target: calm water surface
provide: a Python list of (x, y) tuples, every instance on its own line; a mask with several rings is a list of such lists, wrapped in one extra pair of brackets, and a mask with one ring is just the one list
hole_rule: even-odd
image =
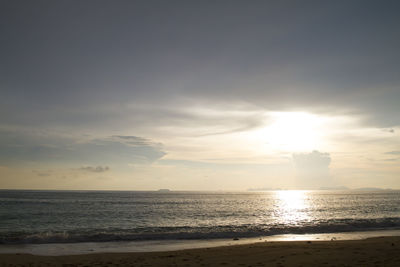
[(6, 191), (0, 191), (0, 243), (4, 244), (105, 241), (171, 240), (194, 239), (206, 239), (266, 236), (279, 234), (328, 233), (385, 229), (400, 229), (400, 191), (382, 191), (370, 192), (348, 191), (284, 191), (239, 193), (215, 192), (170, 192), (166, 193), (154, 192), (66, 191)]

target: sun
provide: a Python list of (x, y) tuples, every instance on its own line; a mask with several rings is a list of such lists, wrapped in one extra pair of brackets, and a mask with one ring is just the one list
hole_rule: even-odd
[(323, 122), (323, 118), (316, 115), (304, 112), (273, 112), (269, 114), (270, 121), (269, 125), (258, 131), (257, 134), (258, 138), (264, 141), (265, 145), (274, 150), (289, 151), (293, 152), (314, 150), (322, 143)]

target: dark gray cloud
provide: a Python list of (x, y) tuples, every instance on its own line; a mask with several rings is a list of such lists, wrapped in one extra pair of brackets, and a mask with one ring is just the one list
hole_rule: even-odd
[(78, 169), (80, 170), (90, 172), (99, 173), (106, 172), (110, 170), (111, 169), (107, 166), (84, 166)]
[[(24, 125), (42, 121), (51, 124), (72, 125), (77, 127), (115, 121), (115, 117), (121, 116), (123, 120), (130, 116), (107, 110), (110, 105), (125, 109), (126, 105), (146, 104), (155, 107), (190, 106), (194, 102), (209, 106), (219, 106), (225, 103), (247, 103), (270, 110), (303, 109), (328, 112), (353, 112), (364, 115), (368, 123), (383, 127), (400, 125), (400, 110), (397, 103), (400, 98), (400, 54), (397, 49), (400, 45), (400, 19), (397, 12), (400, 6), (398, 1), (381, 2), (364, 0), (336, 1), (230, 1), (151, 1), (3, 1), (0, 11), (0, 71), (1, 75), (0, 124)], [(140, 113), (129, 113), (133, 121), (144, 123)], [(147, 110), (146, 114), (153, 119), (158, 115)], [(168, 118), (179, 119), (178, 115), (168, 114)]]
[(162, 144), (154, 143), (147, 139), (139, 137), (129, 136), (128, 140), (134, 140), (135, 142), (125, 142), (124, 138), (109, 137), (85, 140), (78, 141), (76, 137), (69, 137), (47, 134), (41, 135), (37, 133), (25, 133), (13, 131), (0, 131), (0, 162), (7, 164), (18, 164), (22, 162), (64, 164), (98, 164), (105, 165), (112, 164), (117, 165), (133, 163), (151, 163), (167, 154), (163, 151)]

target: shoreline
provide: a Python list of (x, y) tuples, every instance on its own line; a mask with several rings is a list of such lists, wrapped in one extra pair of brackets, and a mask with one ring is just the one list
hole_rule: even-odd
[(289, 234), (232, 239), (211, 239), (189, 240), (163, 240), (141, 241), (125, 241), (103, 242), (58, 243), (34, 244), (18, 244), (0, 245), (0, 255), (5, 254), (29, 254), (39, 256), (62, 256), (90, 254), (109, 253), (135, 253), (179, 251), (189, 249), (200, 249), (260, 243), (267, 242), (284, 242), (307, 241), (333, 241), (360, 240), (377, 237), (392, 237), (396, 236), (400, 237), (400, 229), (387, 229), (385, 230), (375, 230), (352, 232), (322, 233), (316, 234)]
[(400, 266), (400, 236), (386, 236), (355, 240), (313, 241), (295, 241), (287, 242), (283, 241), (261, 242), (208, 248), (186, 249), (174, 251), (152, 252), (108, 253), (102, 253), (62, 256), (42, 256), (16, 253), (12, 254), (0, 254), (0, 266), (9, 266), (13, 265), (24, 266), (251, 266), (379, 266)]

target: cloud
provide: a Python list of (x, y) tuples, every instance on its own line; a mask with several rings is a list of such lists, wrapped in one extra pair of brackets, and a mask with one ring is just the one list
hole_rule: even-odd
[(383, 161), (391, 162), (398, 161), (400, 160), (397, 158), (391, 158), (389, 159), (384, 159)]
[(140, 137), (134, 136), (128, 136), (114, 135), (116, 136), (112, 136), (112, 138), (119, 141), (123, 141), (126, 145), (127, 144), (134, 146), (146, 146), (155, 144), (148, 139)]
[(107, 166), (95, 166), (97, 167), (89, 166), (84, 166), (78, 169), (81, 169), (79, 170), (85, 171), (99, 173), (106, 172), (110, 170), (111, 169)]
[(83, 139), (71, 136), (68, 137), (55, 134), (40, 134), (33, 132), (7, 131), (0, 131), (0, 163), (13, 164), (22, 162), (56, 164), (65, 164), (70, 165), (75, 164), (106, 165), (110, 164), (117, 165), (133, 163), (151, 163), (161, 158), (166, 154), (163, 150), (162, 144), (153, 142), (145, 138), (133, 136), (113, 136), (101, 138), (87, 139)]
[(45, 171), (33, 170), (32, 172), (36, 174), (38, 176), (43, 177), (47, 177), (52, 175), (52, 171)]
[(389, 151), (391, 152), (387, 152), (384, 154), (393, 155), (400, 155), (400, 151)]
[(395, 133), (395, 130), (392, 128), (387, 128), (383, 129), (384, 132)]
[(79, 144), (79, 151), (83, 157), (93, 156), (99, 159), (99, 162), (117, 162), (117, 161), (129, 163), (151, 163), (161, 158), (167, 154), (164, 152), (162, 144), (150, 141), (151, 140), (145, 138), (132, 136), (124, 136), (124, 138), (112, 136), (110, 137), (93, 139), (85, 143)]
[(305, 153), (293, 154), (293, 160), (297, 174), (297, 178), (296, 182), (298, 187), (306, 189), (316, 189), (322, 187), (328, 186), (332, 186), (333, 182), (329, 173), (329, 166), (331, 162), (331, 158), (329, 153), (323, 153), (315, 150), (310, 153)]
[[(399, 91), (399, 33), (398, 3), (393, 2), (383, 5), (371, 2), (360, 5), (357, 1), (343, 5), (342, 1), (307, 3), (303, 8), (281, 2), (260, 1), (249, 6), (240, 1), (227, 5), (203, 1), (182, 5), (175, 3), (153, 7), (149, 4), (132, 1), (116, 3), (83, 1), (67, 7), (57, 2), (40, 11), (29, 4), (21, 6), (11, 1), (0, 10), (1, 25), (11, 25), (2, 32), (4, 39), (0, 51), (3, 65), (2, 94), (0, 101), (0, 119), (4, 124), (23, 125), (50, 125), (92, 129), (152, 125), (190, 123), (185, 114), (178, 114), (181, 107), (191, 108), (194, 101), (205, 107), (222, 106), (227, 103), (244, 103), (257, 106), (262, 110), (286, 110), (295, 109), (316, 112), (321, 109), (328, 112), (354, 112), (365, 115), (371, 124), (389, 127), (400, 124)], [(98, 19), (108, 10), (114, 10), (120, 19), (115, 20), (112, 13), (108, 18)], [(79, 22), (81, 31), (59, 31), (70, 28), (74, 22)], [(33, 38), (32, 30), (39, 36), (49, 36), (50, 46), (45, 38)], [(76, 14), (76, 9), (86, 10), (90, 7), (93, 12)], [(136, 107), (146, 105), (154, 108), (140, 111)], [(243, 128), (234, 124), (230, 131)], [(216, 133), (226, 133), (226, 129), (217, 129)], [(30, 43), (28, 48), (16, 44)], [(122, 41), (116, 44), (111, 41), (117, 39)]]

